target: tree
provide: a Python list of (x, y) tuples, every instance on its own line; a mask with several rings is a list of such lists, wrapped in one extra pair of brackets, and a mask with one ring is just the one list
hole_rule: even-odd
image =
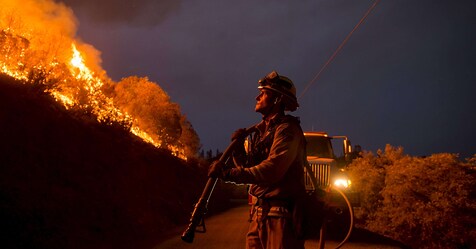
[(363, 158), (356, 159), (350, 166), (350, 172), (355, 188), (362, 193), (362, 212), (358, 215), (365, 220), (364, 226), (368, 229), (401, 241), (416, 248), (463, 248), (475, 246), (476, 208), (475, 193), (476, 181), (474, 167), (474, 157), (466, 162), (460, 161), (457, 155), (446, 153), (436, 154), (426, 157), (414, 157), (404, 154), (402, 148), (397, 148), (387, 145), (384, 152), (378, 151), (376, 157), (371, 153), (364, 153)]
[(114, 88), (114, 102), (119, 108), (133, 116), (137, 125), (143, 130), (153, 137), (153, 139), (166, 146), (176, 146), (182, 148), (187, 156), (195, 156), (199, 148), (199, 140), (197, 135), (191, 125), (181, 113), (179, 106), (175, 103), (171, 102), (170, 97), (156, 84), (151, 82), (146, 78), (133, 76), (122, 79)]

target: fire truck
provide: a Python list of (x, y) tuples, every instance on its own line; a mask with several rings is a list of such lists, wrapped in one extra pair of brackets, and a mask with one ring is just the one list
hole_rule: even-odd
[[(305, 179), (306, 190), (309, 192), (316, 191), (326, 192), (325, 199), (330, 214), (329, 218), (332, 224), (340, 224), (343, 226), (352, 226), (353, 220), (353, 208), (360, 206), (359, 199), (359, 194), (352, 189), (352, 184), (351, 180), (346, 173), (346, 169), (348, 165), (356, 155), (352, 148), (350, 140), (345, 136), (330, 136), (325, 132), (304, 132), (307, 143), (307, 158), (309, 166), (304, 169), (306, 174)], [(341, 144), (343, 151), (339, 152), (333, 148)]]

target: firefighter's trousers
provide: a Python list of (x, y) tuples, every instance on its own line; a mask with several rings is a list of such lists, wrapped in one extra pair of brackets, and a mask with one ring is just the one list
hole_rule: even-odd
[(292, 228), (292, 217), (286, 207), (273, 206), (265, 209), (259, 206), (252, 207), (250, 224), (247, 236), (246, 249), (304, 249), (304, 240), (298, 240), (295, 235)]

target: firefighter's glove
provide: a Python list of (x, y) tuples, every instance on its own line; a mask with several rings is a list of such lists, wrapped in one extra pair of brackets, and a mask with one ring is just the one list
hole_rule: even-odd
[(239, 140), (245, 141), (244, 140), (248, 134), (249, 133), (247, 133), (245, 128), (241, 128), (239, 129), (234, 132), (233, 133), (231, 137), (232, 142), (233, 141), (238, 139)]
[(225, 166), (226, 165), (222, 162), (218, 160), (215, 160), (210, 166), (208, 172), (208, 177), (215, 178), (223, 178), (224, 172), (223, 174), (223, 169)]

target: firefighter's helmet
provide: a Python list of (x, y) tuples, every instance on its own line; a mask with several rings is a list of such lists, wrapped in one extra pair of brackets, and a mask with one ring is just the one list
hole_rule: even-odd
[(267, 75), (263, 78), (258, 81), (258, 89), (267, 89), (278, 93), (284, 96), (282, 100), (285, 106), (285, 111), (295, 111), (299, 105), (297, 101), (296, 93), (296, 89), (292, 81), (287, 77), (280, 75), (275, 71), (273, 71)]

